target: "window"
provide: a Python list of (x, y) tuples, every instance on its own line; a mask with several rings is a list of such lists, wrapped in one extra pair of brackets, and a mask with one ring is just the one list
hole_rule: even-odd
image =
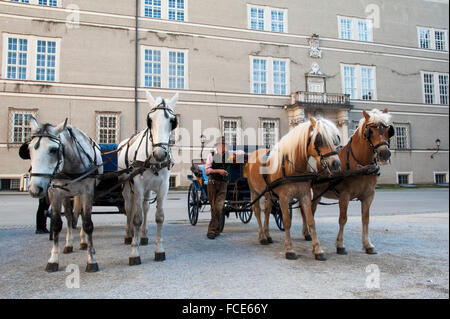
[(290, 76), (289, 71), (289, 60), (285, 59), (279, 59), (268, 57), (250, 57), (251, 69), (251, 93), (258, 94), (286, 95), (290, 94), (289, 80)]
[(30, 36), (21, 36), (4, 34), (3, 40), (3, 44), (6, 49), (3, 54), (3, 60), (2, 77), (7, 79), (22, 80), (30, 80), (54, 82), (59, 81), (59, 55), (60, 39), (47, 39)]
[(119, 140), (119, 113), (106, 113), (100, 112), (102, 113), (97, 113), (97, 139), (99, 144), (117, 144)]
[(222, 130), (223, 135), (225, 138), (227, 145), (231, 146), (235, 146), (239, 144), (240, 140), (240, 120), (236, 119), (223, 119), (222, 122)]
[(179, 89), (188, 89), (188, 80), (187, 76), (188, 72), (188, 50), (178, 50), (166, 48), (162, 48), (142, 47), (142, 55), (143, 73), (141, 81), (141, 86), (146, 87)]
[(348, 17), (344, 17), (338, 16), (338, 20), (339, 38), (346, 40), (355, 40), (365, 42), (369, 42), (373, 41), (373, 34), (372, 21), (368, 19), (361, 19)]
[(25, 3), (41, 5), (46, 6), (56, 7), (60, 6), (60, 1), (56, 0), (11, 0), (9, 1), (16, 2)]
[(254, 30), (266, 31), (283, 33), (284, 32), (288, 32), (287, 27), (288, 26), (287, 19), (287, 9), (281, 9), (264, 6), (260, 6), (248, 5), (248, 28)]
[(141, 9), (141, 15), (145, 17), (153, 18), (158, 19), (163, 19), (177, 21), (187, 21), (187, 0), (140, 0), (143, 1), (143, 5)]
[(444, 184), (448, 184), (448, 172), (434, 172), (434, 180), (435, 184), (441, 185)]
[(418, 27), (418, 34), (419, 48), (440, 51), (448, 51), (448, 45), (447, 30), (441, 30), (437, 29), (429, 28)]
[(449, 75), (440, 73), (430, 72), (422, 72), (423, 86), (424, 104), (434, 104), (449, 105)]
[(169, 188), (171, 188), (172, 189), (177, 187), (177, 182), (176, 184), (177, 179), (176, 176), (170, 176), (169, 183)]
[(411, 175), (410, 173), (397, 173), (397, 181), (399, 185), (406, 185), (411, 184), (411, 183), (410, 179)]
[(273, 146), (277, 143), (279, 134), (278, 128), (279, 126), (279, 120), (275, 120), (263, 119), (261, 121), (261, 128), (262, 132), (261, 145), (262, 145), (269, 148)]
[(13, 178), (11, 179), (8, 178), (4, 179), (0, 179), (0, 190), (19, 190), (20, 188), (20, 179)]
[(395, 145), (396, 149), (401, 150), (405, 150), (410, 149), (409, 140), (409, 124), (395, 124)]
[(9, 141), (12, 143), (24, 143), (30, 136), (31, 132), (31, 128), (30, 123), (31, 117), (37, 117), (37, 110), (25, 110), (10, 108), (9, 113), (10, 120), (9, 118), (10, 126)]
[(372, 100), (376, 100), (376, 68), (371, 66), (351, 65), (346, 65), (342, 64), (341, 67), (342, 78), (343, 88), (343, 93), (350, 95), (350, 99)]

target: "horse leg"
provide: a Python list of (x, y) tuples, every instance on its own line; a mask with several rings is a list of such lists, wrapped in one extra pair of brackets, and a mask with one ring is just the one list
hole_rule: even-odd
[[(83, 216), (82, 211), (83, 210), (81, 200), (79, 196), (75, 196), (77, 197), (74, 197), (74, 209), (73, 207), (74, 213), (74, 219), (75, 217), (78, 221), (78, 217), (81, 213), (81, 216)], [(83, 228), (84, 227), (81, 227), (80, 232), (80, 244), (79, 249), (82, 250), (87, 250), (88, 245), (87, 242), (87, 236)]]
[[(263, 245), (267, 245), (268, 243), (264, 236), (263, 231), (263, 229), (261, 221), (261, 211), (260, 200), (258, 200), (253, 206), (254, 215), (255, 215), (258, 225), (258, 241)], [(256, 199), (258, 195), (256, 193), (252, 192), (251, 193), (251, 200), (253, 203), (254, 199)]]
[(361, 202), (362, 214), (362, 238), (363, 246), (367, 254), (377, 254), (377, 253), (374, 246), (371, 242), (369, 236), (369, 227), (370, 211), (370, 207), (374, 198), (374, 194), (373, 194), (368, 197), (364, 198)]
[(336, 243), (337, 254), (344, 255), (348, 254), (347, 253), (344, 243), (343, 235), (345, 226), (347, 221), (347, 213), (349, 201), (349, 197), (345, 194), (341, 194), (339, 201), (340, 216), (339, 217), (339, 232), (337, 236)]
[(265, 216), (264, 223), (264, 234), (267, 239), (267, 241), (269, 244), (273, 243), (273, 239), (271, 237), (269, 230), (269, 219), (271, 214), (272, 208), (273, 205), (272, 200), (268, 199), (269, 200), (266, 200), (264, 211)]
[(73, 201), (73, 212), (72, 223), (71, 227), (76, 230), (78, 221), (81, 211), (81, 207), (80, 200), (79, 196), (74, 196)]
[(285, 255), (286, 259), (290, 260), (294, 260), (298, 259), (298, 257), (293, 250), (292, 245), (290, 233), (291, 224), (291, 220), (289, 212), (289, 200), (285, 197), (280, 197), (280, 205), (282, 213), (285, 232)]
[(320, 243), (319, 243), (315, 227), (315, 222), (311, 207), (311, 196), (310, 192), (306, 192), (308, 193), (301, 198), (300, 204), (305, 214), (306, 219), (311, 235), (312, 239), (313, 251), (316, 260), (323, 261), (327, 260), (325, 255), (320, 247)]
[(312, 241), (311, 235), (308, 227), (307, 224), (305, 213), (302, 206), (300, 204), (300, 210), (302, 218), (302, 233), (306, 241)]
[(148, 192), (144, 199), (143, 206), (143, 220), (142, 233), (140, 241), (140, 245), (143, 246), (147, 246), (149, 241), (148, 239), (147, 232), (147, 216), (150, 210), (150, 208), (151, 192)]
[(157, 195), (157, 206), (156, 210), (155, 219), (157, 226), (156, 239), (155, 261), (164, 261), (166, 258), (165, 251), (163, 245), (162, 233), (162, 229), (164, 221), (164, 206), (163, 208), (168, 191), (168, 184), (167, 187), (161, 191)]
[(88, 259), (86, 268), (86, 272), (97, 272), (99, 269), (98, 265), (95, 259), (95, 250), (93, 244), (93, 234), (94, 226), (91, 217), (93, 197), (93, 185), (91, 186), (92, 190), (82, 195), (81, 198), (83, 209), (82, 219), (83, 223), (82, 227), (84, 232), (87, 236), (88, 240), (87, 247), (87, 255)]
[(141, 260), (139, 252), (140, 234), (140, 230), (142, 223), (142, 208), (144, 197), (141, 193), (137, 193), (138, 188), (135, 183), (133, 198), (131, 214), (132, 230), (131, 253), (129, 260), (129, 265), (132, 266), (141, 264)]
[(133, 197), (129, 183), (125, 183), (122, 194), (124, 199), (124, 207), (126, 214), (127, 222), (126, 220), (126, 225), (125, 229), (126, 233), (124, 240), (124, 244), (126, 245), (130, 245), (132, 241), (132, 233), (131, 235), (132, 227), (132, 223), (131, 219), (132, 213), (132, 205)]
[(65, 247), (63, 251), (64, 254), (68, 254), (73, 252), (73, 244), (72, 225), (73, 219), (72, 211), (72, 207), (71, 203), (70, 198), (66, 198), (64, 201), (63, 206), (64, 204), (64, 210), (67, 221), (67, 229), (66, 242)]
[(59, 265), (59, 234), (62, 229), (62, 222), (61, 215), (62, 201), (58, 198), (54, 198), (57, 196), (51, 196), (52, 214), (52, 226), (51, 230), (53, 233), (53, 246), (51, 251), (51, 255), (48, 261), (46, 268), (46, 272), (54, 272), (58, 271)]

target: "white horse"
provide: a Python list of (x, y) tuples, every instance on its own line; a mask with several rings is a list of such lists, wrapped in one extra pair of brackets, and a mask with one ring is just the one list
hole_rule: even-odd
[[(119, 146), (120, 150), (118, 157), (118, 170), (126, 169), (131, 166), (145, 168), (142, 174), (137, 175), (124, 185), (123, 192), (127, 221), (125, 243), (132, 246), (131, 255), (129, 259), (129, 265), (139, 265), (141, 261), (139, 251), (139, 245), (148, 245), (147, 228), (147, 217), (150, 207), (150, 197), (153, 190), (157, 196), (157, 208), (155, 218), (157, 225), (155, 261), (165, 261), (165, 252), (162, 237), (162, 228), (164, 220), (164, 205), (169, 188), (170, 170), (172, 162), (169, 146), (170, 133), (178, 126), (177, 118), (173, 111), (178, 99), (178, 92), (170, 101), (159, 97), (155, 99), (147, 90), (147, 99), (150, 106), (150, 111), (147, 118), (147, 127), (135, 136), (122, 142)], [(142, 237), (140, 235), (142, 223)]]
[(29, 192), (33, 198), (42, 198), (48, 193), (52, 210), (52, 219), (53, 245), (46, 269), (49, 273), (57, 271), (59, 266), (59, 234), (62, 228), (61, 211), (63, 204), (65, 208), (65, 214), (68, 221), (66, 243), (63, 253), (69, 253), (73, 252), (72, 233), (72, 209), (69, 200), (74, 196), (74, 210), (77, 217), (81, 210), (83, 223), (80, 234), (81, 240), (80, 249), (87, 250), (88, 259), (86, 272), (98, 272), (98, 265), (95, 259), (95, 251), (93, 245), (92, 235), (94, 227), (91, 218), (92, 205), (96, 183), (95, 174), (103, 174), (102, 159), (100, 149), (97, 143), (75, 127), (67, 126), (67, 120), (56, 127), (49, 124), (40, 125), (35, 119), (31, 118), (32, 137), (28, 145), (24, 144), (23, 149), (27, 155), (21, 158), (31, 159), (31, 177), (29, 187)]

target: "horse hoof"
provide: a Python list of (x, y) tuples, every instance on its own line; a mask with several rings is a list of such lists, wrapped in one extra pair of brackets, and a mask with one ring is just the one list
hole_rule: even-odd
[(58, 263), (48, 263), (46, 267), (46, 271), (49, 272), (57, 272), (59, 267)]
[(155, 252), (155, 259), (153, 260), (158, 261), (165, 261), (166, 259), (165, 252), (161, 252), (159, 253)]
[(82, 250), (87, 250), (88, 245), (85, 243), (81, 243), (79, 249)]
[(366, 254), (373, 255), (377, 254), (377, 250), (376, 252), (375, 248), (371, 247), (373, 248), (367, 248), (366, 250)]
[(129, 238), (125, 238), (124, 240), (124, 244), (127, 245), (131, 245), (132, 241), (132, 238), (131, 237)]
[(342, 255), (347, 255), (347, 253), (346, 248), (337, 247), (337, 254)]
[(262, 239), (261, 241), (260, 239), (260, 244), (263, 245), (269, 245), (269, 241), (266, 239)]
[(98, 272), (99, 268), (97, 263), (93, 263), (95, 264), (87, 264), (86, 268), (86, 272), (89, 273)]
[(306, 241), (312, 241), (312, 239), (311, 235), (306, 235), (304, 236), (305, 240)]
[(315, 254), (315, 259), (319, 261), (326, 261), (327, 259), (326, 255), (322, 253), (318, 254)]
[(139, 265), (141, 264), (141, 260), (139, 256), (137, 257), (129, 257), (129, 266)]
[(73, 247), (69, 246), (71, 247), (65, 247), (63, 251), (63, 254), (69, 254), (73, 252)]
[(298, 257), (295, 253), (291, 252), (287, 252), (289, 253), (286, 253), (286, 259), (289, 260), (297, 260), (298, 258)]
[(268, 237), (267, 240), (269, 244), (272, 244), (273, 243), (273, 239), (270, 237)]
[(148, 238), (141, 238), (140, 243), (141, 246), (147, 246), (149, 241)]

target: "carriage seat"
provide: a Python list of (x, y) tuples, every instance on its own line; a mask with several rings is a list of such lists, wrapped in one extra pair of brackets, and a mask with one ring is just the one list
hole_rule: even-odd
[(201, 172), (202, 176), (202, 180), (204, 185), (207, 185), (208, 183), (208, 177), (206, 173), (205, 165), (198, 165), (197, 167), (200, 172)]
[(113, 157), (111, 161), (110, 161), (103, 166), (105, 172), (108, 171), (116, 171), (118, 166), (118, 161), (117, 154), (107, 154), (103, 155), (103, 153), (113, 152), (114, 151), (118, 149), (118, 144), (99, 144), (102, 155), (102, 161), (104, 162), (108, 160), (112, 157)]

